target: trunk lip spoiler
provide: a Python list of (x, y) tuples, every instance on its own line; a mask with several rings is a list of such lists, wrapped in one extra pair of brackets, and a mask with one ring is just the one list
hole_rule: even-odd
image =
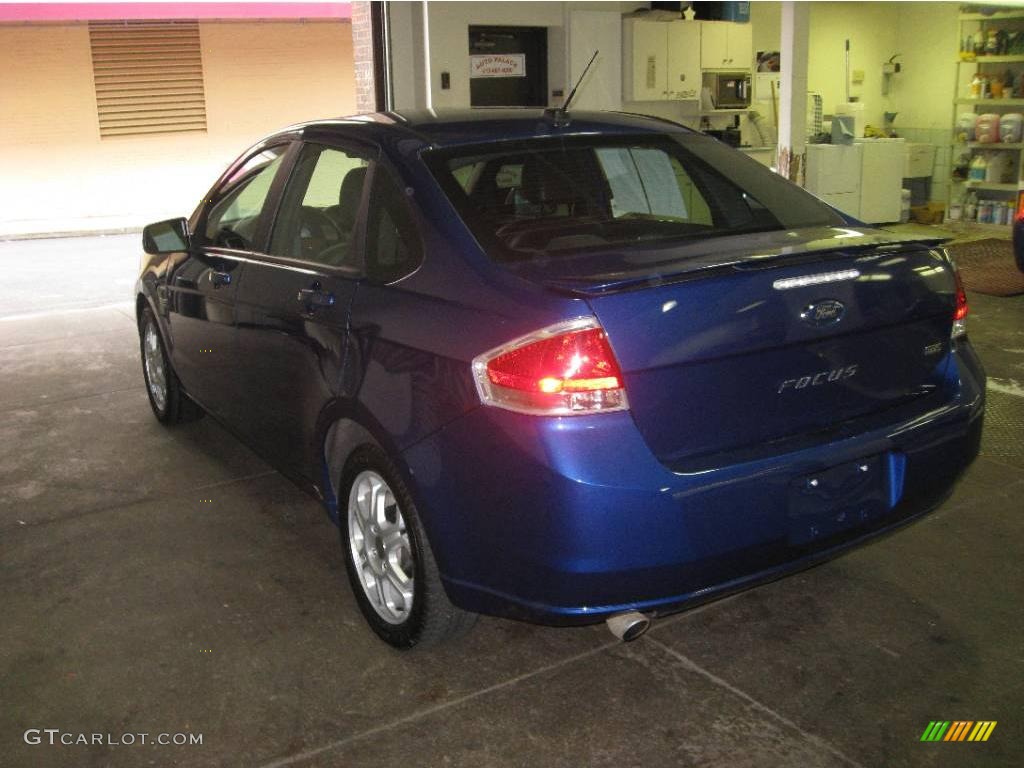
[(738, 249), (724, 254), (721, 259), (681, 259), (655, 274), (650, 273), (633, 275), (612, 272), (586, 277), (556, 276), (548, 278), (533, 278), (546, 287), (575, 296), (598, 296), (707, 278), (730, 273), (795, 266), (805, 263), (818, 263), (895, 247), (910, 248), (934, 248), (948, 242), (953, 238), (946, 236), (928, 237), (896, 235), (892, 237), (872, 237), (868, 242), (824, 244), (819, 247), (789, 247), (786, 252), (753, 256)]

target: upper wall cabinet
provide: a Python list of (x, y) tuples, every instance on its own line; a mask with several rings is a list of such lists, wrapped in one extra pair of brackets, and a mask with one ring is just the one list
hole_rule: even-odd
[(706, 69), (749, 69), (752, 64), (752, 32), (750, 23), (714, 22), (701, 22), (701, 68)]
[(625, 18), (623, 29), (623, 100), (631, 101), (695, 100), (699, 98), (701, 78), (700, 73), (701, 61), (700, 24), (686, 21), (659, 22)]

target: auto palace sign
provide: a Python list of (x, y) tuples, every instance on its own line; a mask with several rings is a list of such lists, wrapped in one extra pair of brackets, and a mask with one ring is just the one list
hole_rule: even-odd
[(526, 55), (522, 53), (516, 54), (487, 54), (470, 56), (470, 78), (515, 77), (525, 77), (525, 63)]

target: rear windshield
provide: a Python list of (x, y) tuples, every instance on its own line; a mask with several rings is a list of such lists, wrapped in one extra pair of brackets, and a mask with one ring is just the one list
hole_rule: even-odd
[(755, 161), (703, 135), (682, 133), (644, 136), (591, 136), (539, 139), (425, 152), (424, 157), (439, 183), (479, 242), (499, 261), (520, 261), (655, 242), (702, 239), (813, 226), (842, 226), (845, 221), (832, 209)]

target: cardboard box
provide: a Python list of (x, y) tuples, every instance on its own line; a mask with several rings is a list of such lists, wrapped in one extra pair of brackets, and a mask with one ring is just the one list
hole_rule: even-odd
[(917, 223), (926, 224), (937, 224), (943, 221), (945, 210), (945, 203), (930, 202), (926, 205), (916, 206), (912, 206), (910, 210), (911, 220)]

